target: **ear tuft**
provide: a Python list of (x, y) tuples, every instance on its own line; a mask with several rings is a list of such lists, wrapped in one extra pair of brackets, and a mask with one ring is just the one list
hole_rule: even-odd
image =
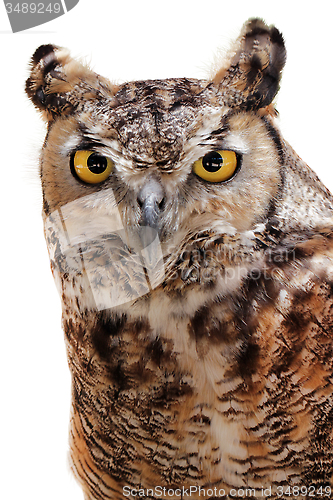
[[(63, 92), (52, 92), (52, 86), (58, 80), (64, 80), (65, 76), (63, 70), (70, 60), (68, 52), (54, 45), (49, 44), (40, 46), (34, 53), (31, 59), (30, 65), (31, 69), (30, 76), (27, 80), (25, 89), (28, 96), (37, 108), (42, 111), (44, 116), (48, 121), (52, 120), (55, 116), (64, 113), (69, 113), (73, 108), (71, 101), (70, 96)], [(73, 90), (71, 86), (66, 90)]]
[(37, 108), (42, 111), (43, 115), (46, 120), (50, 121), (61, 115), (67, 115), (73, 113), (78, 106), (84, 106), (86, 102), (92, 99), (100, 97), (109, 98), (114, 95), (114, 88), (108, 80), (100, 77), (89, 69), (87, 66), (72, 58), (67, 50), (50, 44), (40, 46), (33, 55), (30, 64), (31, 69), (30, 76), (27, 80), (25, 89), (28, 96)]
[(235, 46), (233, 53), (226, 66), (220, 69), (213, 79), (214, 83), (218, 83), (220, 92), (226, 104), (231, 107), (241, 107), (247, 109), (258, 109), (269, 105), (278, 91), (281, 74), (286, 58), (285, 46), (282, 34), (273, 26), (269, 27), (260, 19), (250, 19), (244, 26)]

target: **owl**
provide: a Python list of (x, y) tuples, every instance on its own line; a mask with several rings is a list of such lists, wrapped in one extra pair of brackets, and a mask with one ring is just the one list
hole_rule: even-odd
[(150, 498), (330, 498), (333, 479), (333, 202), (331, 194), (279, 133), (273, 100), (277, 92), (286, 55), (282, 33), (258, 19), (249, 19), (214, 77), (203, 80), (187, 78), (139, 81), (116, 85), (70, 57), (68, 50), (51, 45), (39, 46), (32, 58), (25, 92), (47, 121), (47, 133), (40, 159), (44, 227), (51, 268), (62, 302), (62, 321), (72, 382), (69, 458), (71, 467), (87, 500)]

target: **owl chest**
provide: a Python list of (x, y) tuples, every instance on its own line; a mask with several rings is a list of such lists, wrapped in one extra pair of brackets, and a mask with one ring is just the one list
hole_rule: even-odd
[[(84, 319), (63, 316), (70, 368), (73, 375), (74, 410), (80, 417), (87, 440), (93, 444), (91, 451), (98, 462), (98, 450), (104, 449), (103, 465), (109, 469), (125, 448), (132, 451), (132, 456), (127, 458), (128, 470), (121, 472), (118, 465), (114, 472), (118, 474), (133, 474), (130, 469), (141, 470), (140, 462), (148, 460), (151, 468), (166, 481), (182, 482), (191, 480), (218, 481), (227, 475), (236, 477), (240, 462), (249, 460), (243, 471), (250, 469), (249, 442), (257, 439), (250, 435), (249, 428), (257, 424), (251, 392), (239, 368), (239, 357), (244, 341), (235, 327), (235, 319), (229, 314), (222, 325), (205, 308), (191, 318), (176, 313), (176, 307), (163, 312), (157, 302), (150, 310), (142, 303), (141, 315), (135, 318), (128, 313), (112, 316), (102, 312)], [(256, 451), (258, 455), (266, 453), (256, 440)]]
[[(135, 303), (110, 311), (79, 311), (69, 292), (64, 303), (64, 324), (70, 368), (73, 376), (73, 408), (82, 428), (82, 434), (98, 467), (124, 480), (137, 474), (137, 484), (165, 483), (206, 484), (217, 482), (237, 486), (253, 484), (289, 481), (289, 476), (299, 475), (313, 428), (313, 411), (310, 389), (324, 387), (326, 374), (319, 380), (317, 370), (313, 369), (313, 378), (306, 377), (306, 387), (302, 387), (303, 373), (308, 357), (302, 346), (304, 338), (298, 338), (283, 325), (290, 306), (285, 293), (279, 295), (280, 308), (285, 314), (274, 315), (275, 304), (269, 302), (250, 306), (261, 320), (256, 323), (239, 310), (235, 313), (234, 298), (210, 301), (208, 295), (195, 294), (176, 300), (156, 289), (153, 298), (145, 297)], [(143, 463), (155, 474), (144, 476)], [(304, 302), (299, 305), (299, 318), (304, 317)], [(311, 326), (302, 322), (303, 337)], [(281, 372), (281, 356), (285, 361)]]

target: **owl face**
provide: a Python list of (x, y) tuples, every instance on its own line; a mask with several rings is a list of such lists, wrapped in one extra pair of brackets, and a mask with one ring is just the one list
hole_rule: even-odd
[[(189, 231), (224, 230), (240, 232), (253, 229), (265, 216), (280, 184), (280, 157), (266, 121), (252, 112), (242, 113), (208, 103), (203, 106), (201, 97), (199, 110), (187, 103), (196, 99), (191, 93), (186, 94), (184, 104), (174, 102), (177, 89), (182, 82), (169, 82), (164, 94), (168, 107), (167, 111), (161, 107), (158, 84), (155, 93), (150, 88), (149, 101), (134, 88), (131, 93), (132, 100), (136, 100), (135, 104), (126, 101), (99, 116), (95, 110), (86, 109), (76, 116), (56, 121), (49, 131), (49, 139), (43, 151), (42, 164), (43, 190), (48, 201), (47, 212), (51, 212), (79, 198), (108, 190), (112, 190), (124, 224), (128, 226), (151, 226), (156, 229), (162, 242), (174, 237), (178, 230)], [(94, 174), (90, 178), (85, 176), (84, 169), (88, 170), (89, 157), (94, 170), (92, 161), (110, 163), (106, 179), (102, 174)], [(229, 154), (231, 166), (224, 179), (219, 177), (228, 163)]]
[[(230, 261), (231, 240), (233, 256), (244, 245), (248, 254), (254, 251), (256, 230), (265, 220), (279, 194), (283, 181), (281, 147), (280, 138), (272, 124), (270, 103), (276, 92), (285, 55), (282, 37), (274, 27), (269, 31), (261, 21), (255, 20), (247, 25), (236, 44), (236, 54), (212, 80), (176, 79), (128, 83), (117, 87), (71, 58), (66, 50), (51, 46), (41, 46), (33, 56), (31, 77), (27, 81), (27, 93), (50, 124), (41, 159), (41, 172), (46, 230), (57, 235), (56, 241), (62, 241), (62, 250), (72, 262), (62, 273), (79, 275), (82, 271), (78, 262), (68, 249), (74, 246), (79, 253), (85, 248), (85, 269), (88, 261), (96, 263), (102, 245), (102, 273), (95, 273), (93, 281), (98, 282), (106, 267), (126, 252), (126, 268), (130, 267), (133, 256), (153, 244), (153, 257), (154, 276), (173, 276), (180, 255), (212, 246), (212, 242), (219, 241), (219, 250), (224, 247), (224, 258)], [(51, 256), (59, 252), (59, 245), (53, 245)], [(141, 285), (146, 280), (139, 278), (135, 281)], [(49, 249), (54, 238), (48, 237)], [(182, 266), (189, 266), (192, 256)], [(112, 251), (106, 242), (112, 240)], [(164, 263), (162, 273), (160, 266), (161, 259)]]

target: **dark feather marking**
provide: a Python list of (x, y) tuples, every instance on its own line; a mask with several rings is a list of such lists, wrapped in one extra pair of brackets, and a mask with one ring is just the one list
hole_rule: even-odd
[(102, 360), (108, 361), (113, 347), (110, 346), (110, 339), (114, 337), (121, 336), (127, 319), (125, 315), (105, 319), (101, 313), (95, 324), (95, 326), (91, 332), (91, 337), (93, 345), (96, 351)]
[(44, 44), (46, 45), (41, 45), (41, 46), (37, 48), (32, 57), (32, 62), (36, 64), (38, 64), (40, 60), (45, 58), (47, 56), (52, 52), (54, 51), (54, 45), (50, 44)]

